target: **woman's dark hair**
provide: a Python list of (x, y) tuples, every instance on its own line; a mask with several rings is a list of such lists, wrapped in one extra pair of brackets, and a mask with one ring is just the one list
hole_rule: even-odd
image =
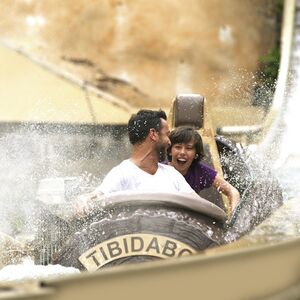
[(139, 142), (141, 142), (145, 140), (148, 135), (151, 128), (155, 129), (158, 133), (162, 129), (162, 125), (161, 118), (167, 121), (167, 117), (165, 112), (161, 110), (156, 111), (150, 110), (141, 110), (136, 113), (138, 114), (133, 114), (129, 120), (127, 130), (128, 128), (129, 139), (131, 143), (133, 145)]
[(203, 159), (204, 155), (204, 149), (202, 139), (200, 135), (193, 127), (185, 126), (180, 126), (172, 131), (169, 136), (169, 138), (171, 142), (171, 146), (167, 149), (168, 160), (171, 161), (171, 150), (173, 145), (176, 144), (181, 143), (186, 144), (192, 141), (194, 142), (195, 150), (197, 155), (194, 161), (198, 162)]

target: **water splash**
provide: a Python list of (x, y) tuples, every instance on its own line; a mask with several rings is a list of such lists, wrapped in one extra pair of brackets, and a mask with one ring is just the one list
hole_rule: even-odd
[(253, 153), (247, 153), (247, 157), (246, 164), (249, 169), (248, 175), (242, 174), (237, 174), (238, 178), (231, 178), (230, 181), (236, 181), (239, 188), (242, 192), (240, 205), (230, 221), (230, 225), (226, 234), (225, 239), (226, 242), (230, 242), (251, 231), (281, 205), (283, 200), (282, 188), (272, 171), (266, 163), (258, 157), (254, 156)]
[(34, 265), (34, 262), (29, 258), (25, 258), (22, 264), (11, 265), (4, 267), (0, 270), (0, 281), (8, 283), (9, 282), (21, 282), (25, 280), (41, 279), (50, 278), (61, 276), (69, 274), (73, 274), (80, 273), (78, 269), (71, 267), (65, 267), (58, 265), (50, 265), (46, 266), (38, 265)]
[(82, 126), (35, 124), (29, 124), (20, 126), (10, 127), (6, 133), (2, 133), (0, 140), (0, 182), (0, 220), (1, 231), (14, 235), (30, 231), (34, 223), (34, 210), (38, 183), (42, 178), (53, 177), (79, 176), (84, 184), (97, 185), (108, 171), (121, 160), (128, 157), (130, 149), (125, 128), (121, 126), (114, 129), (109, 126), (102, 126), (96, 127)]

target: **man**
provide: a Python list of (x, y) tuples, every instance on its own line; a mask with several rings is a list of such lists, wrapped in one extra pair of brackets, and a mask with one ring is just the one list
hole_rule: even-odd
[(130, 158), (123, 161), (108, 173), (99, 187), (93, 192), (81, 198), (77, 207), (78, 213), (85, 213), (89, 204), (96, 200), (97, 196), (114, 192), (130, 190), (155, 192), (179, 192), (196, 194), (185, 180), (183, 176), (171, 166), (159, 163), (161, 153), (165, 153), (170, 144), (169, 135), (170, 132), (165, 112), (161, 110), (157, 111), (149, 110), (141, 110), (136, 114), (132, 115), (128, 123), (128, 129), (129, 139), (132, 145), (132, 152)]

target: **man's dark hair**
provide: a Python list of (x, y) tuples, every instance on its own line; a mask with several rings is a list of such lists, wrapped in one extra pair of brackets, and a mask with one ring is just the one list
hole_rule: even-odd
[(171, 149), (174, 144), (179, 144), (181, 143), (186, 144), (192, 141), (194, 142), (195, 150), (196, 150), (196, 154), (198, 154), (193, 163), (202, 160), (204, 156), (204, 149), (202, 139), (200, 135), (193, 127), (185, 126), (180, 126), (172, 131), (169, 136), (170, 142), (171, 140), (171, 145), (167, 151), (167, 155), (170, 162), (171, 160)]
[(133, 145), (139, 142), (141, 142), (145, 140), (148, 135), (151, 128), (155, 129), (158, 133), (161, 130), (162, 126), (161, 118), (167, 121), (167, 117), (165, 112), (161, 110), (156, 111), (150, 110), (146, 110), (142, 109), (144, 110), (140, 110), (135, 114), (133, 114), (129, 120), (128, 125), (128, 129), (129, 139), (130, 141)]

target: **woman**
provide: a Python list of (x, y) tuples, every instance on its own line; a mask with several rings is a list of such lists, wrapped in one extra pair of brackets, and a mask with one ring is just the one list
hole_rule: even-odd
[(204, 155), (203, 143), (201, 137), (197, 131), (191, 127), (183, 126), (172, 131), (169, 136), (171, 143), (171, 145), (168, 150), (168, 154), (169, 164), (179, 171), (185, 178), (186, 180), (195, 191), (197, 193), (206, 188), (213, 186), (219, 191), (223, 193), (228, 197), (232, 211), (240, 201), (240, 195), (238, 190), (221, 177), (215, 170), (202, 163), (201, 161)]

